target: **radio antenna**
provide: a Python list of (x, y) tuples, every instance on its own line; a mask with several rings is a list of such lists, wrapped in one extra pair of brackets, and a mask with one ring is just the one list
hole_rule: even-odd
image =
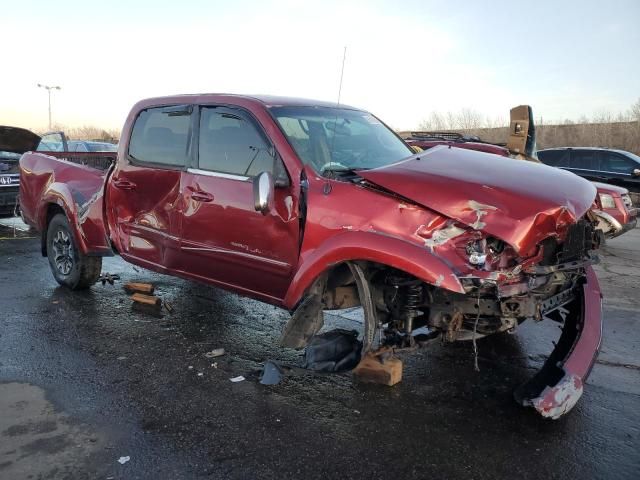
[(346, 56), (347, 46), (344, 47), (343, 55), (341, 71), (339, 87), (338, 98), (337, 102), (338, 106), (340, 104), (341, 96), (341, 92), (342, 88), (344, 71)]
[(333, 153), (335, 141), (335, 137), (336, 135), (335, 130), (337, 123), (338, 116), (338, 112), (337, 108), (339, 107), (341, 98), (341, 93), (343, 81), (344, 70), (346, 55), (347, 46), (344, 47), (343, 55), (339, 87), (338, 96), (336, 109), (336, 113), (334, 121), (334, 130), (333, 134), (331, 138), (331, 145), (329, 151), (329, 165), (333, 165)]

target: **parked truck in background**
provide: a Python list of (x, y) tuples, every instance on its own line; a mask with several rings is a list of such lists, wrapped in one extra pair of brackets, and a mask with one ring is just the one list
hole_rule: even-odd
[(331, 103), (287, 98), (204, 94), (145, 99), (135, 105), (126, 119), (115, 163), (100, 169), (63, 160), (60, 153), (27, 153), (20, 159), (21, 203), (25, 220), (41, 232), (42, 250), (58, 283), (73, 289), (90, 287), (100, 275), (102, 257), (118, 254), (127, 262), (156, 271), (221, 287), (289, 310), (292, 314), (281, 338), (282, 346), (302, 349), (323, 325), (323, 310), (361, 306), (365, 315), (361, 337), (364, 353), (382, 345), (399, 348), (421, 345), (414, 331), (423, 325), (445, 342), (465, 341), (516, 329), (522, 321), (556, 321), (563, 327), (560, 341), (540, 372), (516, 391), (517, 401), (555, 419), (575, 406), (598, 352), (601, 335), (601, 296), (592, 266), (599, 238), (595, 233), (597, 220), (590, 210), (597, 192), (592, 184), (568, 172), (529, 162), (515, 162), (496, 155), (442, 146), (417, 154), (380, 120), (366, 111)]

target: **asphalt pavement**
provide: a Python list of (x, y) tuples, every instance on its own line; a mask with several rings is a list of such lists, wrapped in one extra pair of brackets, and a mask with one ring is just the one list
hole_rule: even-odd
[[(323, 479), (330, 478), (529, 479), (640, 478), (640, 461), (640, 228), (607, 243), (598, 271), (604, 294), (604, 339), (601, 353), (580, 401), (568, 416), (553, 422), (515, 404), (511, 391), (540, 368), (560, 333), (555, 323), (523, 324), (515, 334), (491, 337), (478, 342), (480, 372), (475, 372), (471, 344), (437, 345), (405, 358), (404, 381), (393, 387), (356, 384), (349, 374), (314, 374), (292, 367), (280, 385), (264, 386), (258, 381), (263, 362), (270, 359), (291, 367), (302, 365), (301, 352), (280, 349), (276, 343), (289, 313), (224, 291), (135, 268), (116, 257), (105, 259), (103, 272), (121, 275), (115, 285), (97, 285), (85, 292), (71, 292), (57, 286), (40, 251), (37, 235), (5, 222), (0, 227), (0, 479)], [(135, 310), (121, 284), (127, 281), (153, 282), (158, 295), (174, 307), (159, 317)], [(330, 316), (330, 323), (349, 325), (353, 318)], [(209, 359), (205, 353), (224, 347), (226, 355)], [(243, 375), (245, 381), (229, 381)]]

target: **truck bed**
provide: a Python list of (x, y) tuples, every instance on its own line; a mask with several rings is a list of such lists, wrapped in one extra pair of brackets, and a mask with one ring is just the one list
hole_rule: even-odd
[(61, 211), (75, 224), (71, 225), (83, 253), (90, 255), (108, 255), (112, 254), (104, 212), (104, 199), (105, 183), (111, 165), (116, 158), (116, 154), (111, 152), (90, 153), (78, 152), (26, 152), (20, 160), (20, 204), (24, 220), (34, 228), (44, 232), (48, 218)]

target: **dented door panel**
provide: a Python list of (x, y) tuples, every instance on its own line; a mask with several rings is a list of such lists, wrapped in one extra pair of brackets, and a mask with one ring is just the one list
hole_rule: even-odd
[(108, 206), (115, 229), (113, 240), (122, 256), (130, 260), (170, 269), (176, 262), (180, 216), (176, 207), (179, 196), (181, 171), (164, 168), (138, 166), (122, 163), (114, 171), (107, 190)]

